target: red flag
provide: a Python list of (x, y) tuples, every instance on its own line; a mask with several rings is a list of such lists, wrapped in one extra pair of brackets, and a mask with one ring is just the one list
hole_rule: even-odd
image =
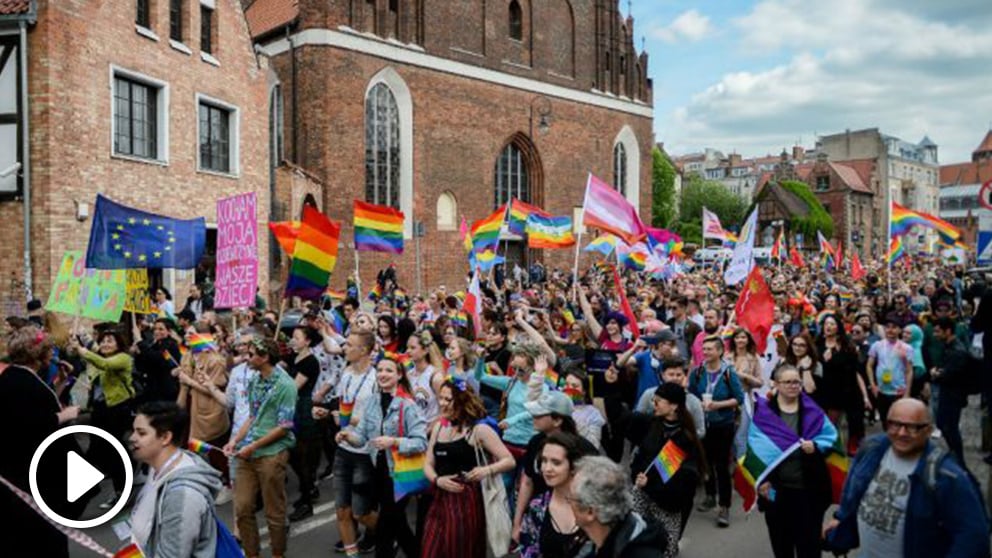
[(859, 281), (864, 278), (867, 274), (861, 263), (857, 252), (855, 252), (852, 258), (851, 267), (851, 276), (855, 281)]
[(748, 275), (739, 299), (735, 307), (736, 320), (739, 325), (750, 332), (757, 346), (757, 353), (763, 355), (766, 348), (768, 336), (774, 321), (775, 302), (772, 294), (762, 275), (759, 267), (755, 266)]
[(477, 267), (475, 271), (463, 304), (463, 310), (467, 315), (471, 316), (477, 340), (481, 335), (481, 322), (482, 298), (479, 279), (480, 271)]
[(843, 265), (843, 255), (842, 251), (843, 247), (842, 241), (838, 240), (838, 242), (835, 254), (835, 267), (837, 270), (841, 270)]
[(637, 324), (637, 318), (632, 309), (627, 299), (625, 290), (621, 282), (618, 270), (614, 266), (613, 271), (615, 283), (618, 293), (622, 312), (627, 317), (631, 331), (635, 340), (641, 335)]
[(802, 256), (794, 244), (789, 250), (790, 256), (790, 260), (793, 265), (799, 268), (805, 267), (805, 263)]

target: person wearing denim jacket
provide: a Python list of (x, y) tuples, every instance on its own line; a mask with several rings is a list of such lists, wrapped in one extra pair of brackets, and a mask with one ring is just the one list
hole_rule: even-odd
[(406, 373), (406, 357), (388, 352), (380, 355), (376, 368), (377, 393), (367, 399), (358, 424), (339, 433), (337, 437), (353, 446), (362, 447), (367, 445), (374, 469), (373, 477), (379, 503), (379, 514), (376, 527), (376, 558), (385, 558), (395, 555), (394, 540), (407, 556), (419, 556), (420, 542), (408, 523), (405, 510), (408, 501), (406, 497), (396, 498), (394, 492), (395, 461), (393, 454), (394, 448), (401, 456), (412, 456), (425, 453), (427, 448), (426, 422), (412, 396)]
[[(918, 456), (918, 462), (909, 477), (909, 494), (906, 503), (902, 537), (903, 557), (908, 558), (939, 556), (944, 558), (987, 557), (990, 553), (989, 524), (979, 486), (940, 441), (929, 438), (932, 429), (926, 407), (918, 400), (902, 399), (895, 403), (889, 413), (889, 430), (887, 435), (877, 435), (865, 440), (850, 467), (844, 486), (839, 507), (824, 529), (827, 546), (836, 552), (845, 552), (863, 545), (859, 530), (859, 509), (889, 450), (907, 457), (907, 451)], [(862, 548), (863, 556), (869, 549)]]

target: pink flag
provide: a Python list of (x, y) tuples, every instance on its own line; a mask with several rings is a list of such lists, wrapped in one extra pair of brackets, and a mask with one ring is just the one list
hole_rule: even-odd
[(646, 234), (646, 229), (639, 217), (637, 210), (617, 191), (590, 173), (585, 194), (583, 217), (583, 225), (598, 228), (624, 239), (628, 244), (632, 244), (644, 238)]

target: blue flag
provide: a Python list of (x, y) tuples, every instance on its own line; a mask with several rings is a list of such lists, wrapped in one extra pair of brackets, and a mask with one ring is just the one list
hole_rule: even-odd
[(98, 194), (86, 257), (86, 267), (93, 269), (160, 268), (192, 269), (197, 266), (204, 252), (206, 232), (204, 218), (178, 220), (142, 211), (118, 204)]

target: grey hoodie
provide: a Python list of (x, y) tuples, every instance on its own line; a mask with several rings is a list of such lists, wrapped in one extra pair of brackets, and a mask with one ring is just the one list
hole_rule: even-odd
[(220, 474), (201, 458), (193, 453), (183, 450), (185, 456), (190, 457), (193, 462), (175, 469), (158, 489), (155, 521), (145, 550), (147, 558), (214, 558), (216, 551), (217, 530), (214, 516), (214, 498), (222, 487)]

